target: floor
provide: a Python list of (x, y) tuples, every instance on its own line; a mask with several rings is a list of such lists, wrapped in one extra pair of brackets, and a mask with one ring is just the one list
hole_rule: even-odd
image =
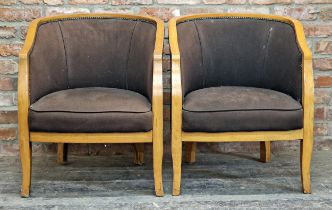
[(182, 179), (182, 195), (177, 197), (171, 196), (172, 174), (170, 157), (165, 157), (164, 166), (164, 183), (165, 197), (159, 198), (153, 196), (153, 182), (151, 157), (145, 157), (146, 164), (142, 166), (133, 166), (133, 157), (123, 156), (104, 157), (100, 156), (69, 157), (69, 163), (65, 165), (57, 165), (55, 156), (41, 156), (33, 157), (33, 164), (31, 197), (26, 199), (19, 196), (21, 178), (20, 167), (20, 160), (16, 157), (0, 157), (0, 209), (151, 209), (265, 209), (332, 209), (332, 151), (320, 151), (314, 153), (312, 165), (312, 185), (313, 193), (309, 195), (301, 194), (301, 188), (299, 162), (299, 152), (290, 151), (272, 155), (272, 161), (268, 163), (262, 163), (258, 161), (258, 154), (198, 154), (196, 163), (192, 165), (184, 164)]

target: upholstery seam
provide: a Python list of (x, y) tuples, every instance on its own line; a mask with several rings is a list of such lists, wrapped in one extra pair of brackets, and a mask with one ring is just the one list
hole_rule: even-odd
[(277, 112), (282, 111), (299, 111), (303, 110), (303, 108), (293, 109), (237, 109), (225, 110), (221, 110), (205, 111), (194, 111), (183, 108), (181, 109), (184, 111), (191, 112), (204, 113), (221, 112), (232, 112), (236, 111), (239, 112), (243, 111), (243, 112), (260, 111), (279, 111)]
[(132, 30), (131, 35), (129, 47), (127, 60), (126, 65), (125, 74), (126, 88), (128, 91), (128, 69), (130, 57), (132, 44), (132, 41), (136, 27), (137, 23), (138, 24), (137, 20)]
[(65, 60), (67, 71), (67, 88), (69, 88), (69, 72), (68, 74), (69, 70), (68, 65), (67, 52), (64, 38), (62, 28), (59, 20), (58, 24), (60, 31), (63, 43), (64, 48)]
[(266, 61), (267, 55), (269, 51), (269, 43), (271, 35), (271, 28), (269, 24), (268, 25), (269, 29), (268, 30), (268, 34), (266, 40), (266, 53), (264, 53), (264, 54), (263, 69), (262, 67), (264, 74), (266, 70)]
[(204, 73), (203, 83), (203, 87), (205, 87), (206, 81), (207, 70), (206, 69), (204, 63), (203, 55), (203, 51), (201, 39), (200, 34), (198, 30), (198, 28), (196, 22), (197, 21), (193, 21), (193, 23), (194, 23), (197, 34), (199, 40), (200, 46), (201, 56), (201, 60)]
[(35, 110), (31, 108), (30, 109), (31, 111), (41, 113), (82, 113), (89, 114), (89, 113), (93, 114), (110, 113), (143, 113), (141, 114), (146, 113), (148, 113), (152, 111), (151, 107), (150, 110), (142, 112), (126, 111), (108, 111), (92, 112), (83, 112), (67, 111), (61, 110), (49, 111), (45, 111)]

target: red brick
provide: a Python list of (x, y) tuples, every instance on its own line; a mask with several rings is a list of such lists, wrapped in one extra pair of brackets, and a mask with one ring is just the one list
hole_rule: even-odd
[(181, 14), (184, 15), (191, 14), (208, 13), (222, 13), (226, 11), (222, 8), (210, 7), (201, 7), (199, 8), (195, 7), (193, 8), (183, 8)]
[(0, 26), (0, 38), (6, 38), (6, 39), (10, 38), (14, 38), (15, 36), (16, 31), (15, 27), (4, 26)]
[(16, 78), (6, 77), (0, 77), (0, 90), (3, 91), (9, 91), (16, 90), (17, 88), (17, 80)]
[(313, 20), (317, 19), (317, 15), (318, 11), (313, 7), (307, 6), (303, 7), (275, 7), (274, 10), (274, 14), (285, 16), (289, 16), (299, 20)]
[(111, 1), (112, 5), (148, 5), (153, 3), (153, 1), (151, 0), (113, 0)]
[(227, 10), (227, 12), (232, 13), (252, 13), (265, 14), (269, 14), (270, 12), (269, 8), (265, 6), (266, 7), (232, 7)]
[(77, 5), (82, 4), (104, 4), (108, 3), (108, 0), (69, 0), (68, 3), (69, 4)]
[(315, 123), (314, 128), (314, 135), (317, 136), (324, 136), (328, 135), (328, 124), (326, 123)]
[(246, 0), (203, 0), (203, 3), (206, 4), (214, 4), (212, 5), (221, 4), (245, 4), (246, 2)]
[(314, 103), (317, 104), (329, 104), (331, 100), (331, 92), (327, 90), (323, 89), (317, 89), (316, 87), (314, 97)]
[(332, 0), (295, 0), (293, 1), (297, 4), (331, 4), (332, 2)]
[(304, 28), (306, 36), (313, 37), (327, 37), (332, 35), (332, 24), (325, 24), (315, 25), (312, 24), (308, 25), (304, 25)]
[(171, 18), (176, 16), (180, 16), (180, 10), (176, 8), (164, 7), (141, 7), (139, 13), (139, 14), (155, 16), (165, 21), (167, 21)]
[(63, 5), (64, 4), (64, 0), (44, 0), (44, 3), (48, 5)]
[(16, 124), (17, 122), (17, 111), (0, 111), (0, 124)]
[(199, 4), (200, 2), (200, 0), (157, 0), (155, 1), (159, 4), (191, 4), (189, 5)]
[(315, 52), (321, 54), (332, 54), (332, 41), (317, 41), (315, 44)]
[(10, 56), (18, 56), (19, 52), (22, 47), (22, 44), (0, 44), (0, 56), (5, 56), (3, 57)]
[(0, 140), (15, 140), (16, 138), (17, 129), (15, 128), (0, 128)]
[(11, 5), (16, 4), (16, 0), (0, 0), (0, 5)]
[(41, 16), (41, 10), (39, 9), (26, 8), (22, 9), (14, 8), (0, 8), (0, 21), (10, 21), (8, 22), (15, 21), (30, 21)]
[(11, 106), (15, 105), (14, 100), (13, 94), (0, 94), (0, 106)]
[(321, 8), (320, 15), (320, 19), (324, 21), (328, 21), (332, 20), (332, 7), (326, 7), (324, 8), (325, 7)]
[(21, 3), (26, 4), (39, 4), (43, 2), (42, 0), (20, 0)]
[(264, 5), (279, 4), (288, 4), (292, 3), (292, 0), (249, 0), (249, 3), (252, 4)]
[(314, 118), (317, 120), (322, 120), (326, 119), (326, 115), (325, 108), (323, 107), (317, 107), (319, 108), (315, 108), (314, 114)]
[(314, 59), (313, 61), (313, 65), (314, 69), (323, 70), (332, 70), (332, 58), (317, 58), (319, 59)]
[(318, 76), (316, 80), (315, 78), (315, 87), (332, 87), (332, 77), (330, 76)]
[(81, 13), (90, 13), (90, 10), (86, 8), (70, 8), (54, 7), (47, 7), (45, 12), (47, 16), (62, 14), (66, 14)]
[(124, 7), (114, 7), (110, 8), (98, 8), (94, 9), (93, 13), (122, 13), (124, 14), (133, 13), (132, 7), (122, 8)]
[(12, 60), (0, 60), (0, 74), (13, 74), (17, 73), (17, 63)]

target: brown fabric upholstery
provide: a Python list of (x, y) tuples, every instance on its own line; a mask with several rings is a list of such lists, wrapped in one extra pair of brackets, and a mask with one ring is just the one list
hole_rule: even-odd
[(245, 86), (263, 88), (274, 90), (284, 93), (293, 97), (296, 101), (301, 101), (302, 75), (301, 71), (302, 57), (301, 53), (297, 45), (294, 29), (289, 25), (285, 23), (271, 20), (266, 20), (242, 18), (230, 19), (232, 18), (221, 18), (217, 19), (201, 19), (186, 21), (177, 25), (179, 46), (181, 57), (181, 67), (183, 92), (184, 96), (192, 91), (208, 87), (225, 86)]
[(267, 89), (247, 87), (229, 86), (222, 86), (218, 87), (214, 87), (197, 90), (190, 93), (184, 98), (183, 107), (183, 130), (191, 132), (216, 132), (239, 131), (278, 131), (298, 129), (303, 128), (303, 110), (301, 104), (289, 96), (283, 93)]
[(56, 91), (74, 88), (95, 87), (102, 87), (117, 88), (135, 91), (145, 96), (151, 101), (152, 87), (152, 67), (156, 28), (155, 24), (139, 20), (120, 19), (112, 18), (92, 18), (88, 19), (69, 19), (46, 23), (39, 27), (33, 49), (30, 55), (30, 99), (31, 103), (46, 95)]
[(41, 98), (30, 106), (29, 115), (29, 124), (30, 130), (35, 131), (60, 132), (139, 132), (150, 131), (152, 128), (152, 116), (151, 105), (147, 98), (140, 94), (132, 91), (120, 89), (95, 87), (96, 88), (80, 88), (64, 90), (52, 93)]

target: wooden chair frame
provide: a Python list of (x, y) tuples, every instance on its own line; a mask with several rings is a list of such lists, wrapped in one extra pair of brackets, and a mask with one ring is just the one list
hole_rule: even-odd
[[(138, 164), (142, 164), (143, 152), (142, 143), (153, 143), (153, 165), (155, 190), (156, 196), (163, 196), (162, 171), (163, 145), (163, 94), (162, 71), (162, 56), (164, 33), (164, 22), (154, 17), (123, 14), (70, 14), (36, 19), (30, 24), (23, 49), (19, 53), (18, 97), (18, 117), (19, 135), (20, 153), (22, 165), (22, 180), (21, 197), (29, 197), (31, 178), (31, 142), (49, 142), (58, 143), (58, 162), (63, 162), (66, 158), (66, 143), (136, 143), (136, 153), (135, 160)], [(52, 21), (62, 20), (68, 18), (112, 18), (139, 19), (149, 21), (155, 23), (157, 28), (154, 54), (153, 59), (153, 92), (152, 100), (153, 122), (153, 127), (152, 131), (146, 132), (122, 133), (65, 133), (43, 132), (29, 132), (28, 112), (30, 104), (29, 97), (29, 55), (33, 46), (38, 28), (41, 24)]]
[[(311, 193), (310, 178), (310, 164), (312, 155), (313, 139), (314, 88), (312, 62), (312, 54), (307, 45), (302, 24), (297, 20), (286, 17), (272, 15), (254, 14), (198, 14), (172, 18), (169, 23), (169, 39), (172, 58), (172, 147), (173, 169), (173, 195), (180, 195), (181, 171), (182, 147), (182, 142), (186, 142), (186, 162), (191, 163), (195, 161), (195, 154), (196, 142), (228, 142), (251, 141), (257, 141), (261, 142), (261, 160), (265, 162), (270, 159), (270, 141), (283, 140), (301, 140), (301, 174), (303, 190), (304, 193)], [(198, 132), (182, 132), (182, 105), (183, 101), (181, 82), (181, 77), (180, 54), (177, 35), (177, 24), (186, 21), (201, 18), (247, 18), (275, 20), (290, 24), (294, 28), (296, 35), (297, 43), (302, 53), (302, 102), (304, 113), (304, 125), (303, 129), (284, 131), (264, 131), (242, 132), (222, 132), (218, 133)]]

